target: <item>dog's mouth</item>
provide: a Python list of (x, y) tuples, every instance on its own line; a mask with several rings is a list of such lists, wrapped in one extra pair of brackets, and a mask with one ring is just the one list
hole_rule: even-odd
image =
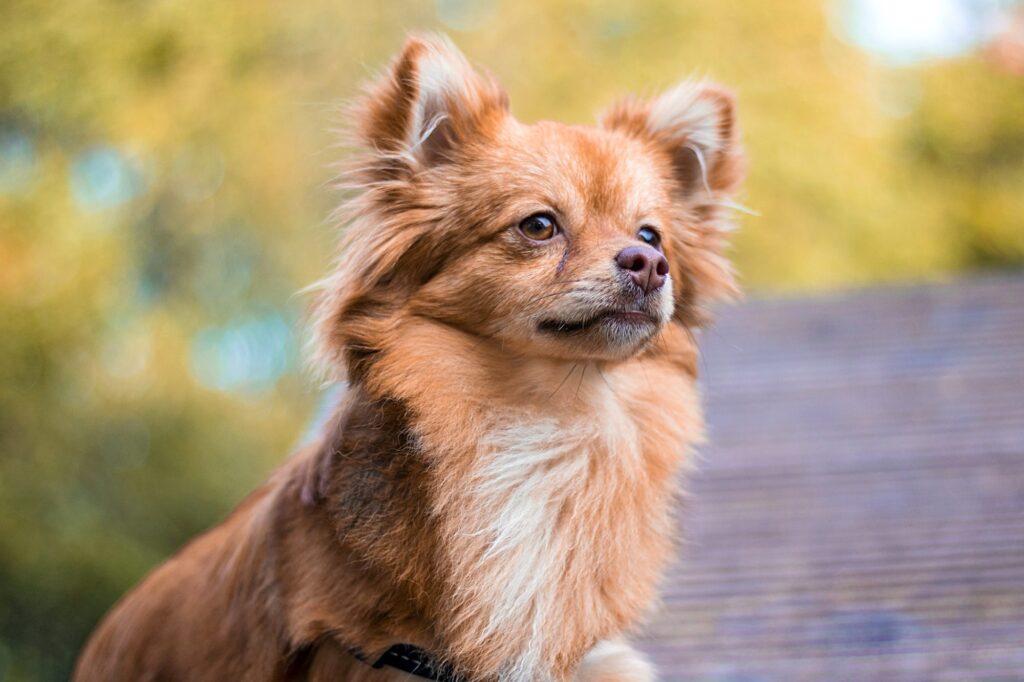
[(601, 325), (610, 325), (618, 327), (635, 328), (652, 328), (658, 325), (653, 316), (640, 310), (628, 310), (608, 309), (577, 320), (570, 320), (550, 319), (541, 321), (537, 326), (540, 331), (551, 334), (564, 335), (582, 334)]

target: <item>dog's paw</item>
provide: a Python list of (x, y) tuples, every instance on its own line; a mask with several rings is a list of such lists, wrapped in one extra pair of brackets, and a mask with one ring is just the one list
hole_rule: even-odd
[(656, 676), (654, 668), (641, 653), (622, 640), (608, 640), (599, 643), (586, 654), (575, 676), (575, 682), (655, 682)]

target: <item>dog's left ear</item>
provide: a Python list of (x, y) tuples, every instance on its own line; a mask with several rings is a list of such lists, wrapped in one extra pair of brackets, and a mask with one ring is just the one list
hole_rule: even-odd
[(619, 130), (652, 141), (669, 156), (680, 199), (684, 201), (702, 201), (701, 194), (732, 194), (742, 178), (742, 153), (739, 147), (734, 98), (730, 92), (720, 86), (686, 81), (650, 101), (627, 99), (611, 107), (601, 120), (604, 127)]
[(667, 160), (674, 191), (676, 219), (670, 235), (668, 255), (671, 260), (676, 299), (676, 317), (686, 325), (703, 323), (707, 303), (739, 294), (731, 266), (724, 256), (725, 234), (731, 230), (731, 198), (738, 189), (744, 175), (744, 158), (740, 143), (733, 96), (725, 88), (703, 83), (685, 82), (651, 100), (627, 99), (613, 106), (602, 119), (602, 125), (645, 141)]

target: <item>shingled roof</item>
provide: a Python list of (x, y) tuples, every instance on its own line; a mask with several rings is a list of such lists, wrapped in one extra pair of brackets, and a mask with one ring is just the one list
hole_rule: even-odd
[(738, 682), (915, 682), (1024, 680), (1024, 276), (1002, 276), (964, 282), (874, 290), (815, 299), (757, 300), (721, 312), (717, 325), (704, 336), (704, 375), (710, 434), (680, 513), (684, 534), (679, 562), (665, 582), (663, 605), (642, 642), (666, 680)]

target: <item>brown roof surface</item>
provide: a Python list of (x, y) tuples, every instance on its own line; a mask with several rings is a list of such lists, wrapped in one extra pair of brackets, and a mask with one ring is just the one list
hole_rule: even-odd
[(718, 323), (705, 337), (704, 373), (710, 434), (681, 515), (684, 529), (683, 557), (665, 582), (663, 607), (646, 633), (644, 648), (657, 660), (663, 680), (742, 682), (915, 682), (1024, 680), (1024, 276), (1008, 276), (948, 284), (873, 290), (828, 298), (754, 301), (722, 312)]

